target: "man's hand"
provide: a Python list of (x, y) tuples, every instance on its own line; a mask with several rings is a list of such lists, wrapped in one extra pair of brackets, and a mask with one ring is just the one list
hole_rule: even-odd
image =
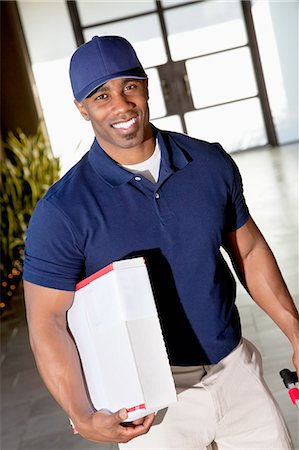
[(297, 375), (299, 380), (299, 332), (298, 334), (298, 343), (293, 345), (294, 350), (293, 357), (293, 364), (297, 373)]
[(102, 411), (96, 412), (83, 421), (78, 422), (74, 421), (77, 430), (80, 435), (86, 439), (89, 440), (100, 443), (126, 443), (136, 437), (147, 433), (149, 430), (155, 418), (155, 414), (151, 414), (135, 421), (127, 423), (124, 423), (128, 416), (127, 409), (122, 409), (112, 414)]

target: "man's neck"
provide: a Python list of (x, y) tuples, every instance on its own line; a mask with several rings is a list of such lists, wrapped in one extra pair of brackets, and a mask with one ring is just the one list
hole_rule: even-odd
[(99, 144), (108, 155), (108, 156), (121, 165), (128, 165), (137, 164), (142, 162), (150, 158), (154, 152), (155, 148), (155, 137), (151, 134), (140, 144), (136, 146), (132, 147), (125, 148), (121, 147), (115, 147), (106, 145), (102, 145), (100, 141)]

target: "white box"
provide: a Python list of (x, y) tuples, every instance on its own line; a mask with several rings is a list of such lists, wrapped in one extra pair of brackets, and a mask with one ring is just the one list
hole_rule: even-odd
[(114, 412), (125, 407), (129, 412), (128, 422), (164, 408), (177, 401), (175, 388), (147, 269), (143, 258), (134, 258), (115, 262), (77, 284), (73, 305), (67, 313), (69, 327), (78, 348), (90, 397), (94, 406), (98, 410), (102, 409)]

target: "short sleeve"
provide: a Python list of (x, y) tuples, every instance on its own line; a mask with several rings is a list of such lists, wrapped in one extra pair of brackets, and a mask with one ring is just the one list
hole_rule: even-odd
[(232, 175), (231, 189), (230, 191), (226, 214), (226, 231), (235, 231), (246, 223), (249, 217), (249, 212), (244, 195), (242, 179), (238, 168), (236, 164), (231, 157), (229, 157), (231, 161)]
[(74, 227), (64, 212), (50, 202), (46, 199), (42, 199), (37, 205), (31, 218), (28, 229), (26, 234), (23, 279), (32, 283), (46, 287), (64, 290), (73, 291), (84, 268), (84, 255), (80, 248)]

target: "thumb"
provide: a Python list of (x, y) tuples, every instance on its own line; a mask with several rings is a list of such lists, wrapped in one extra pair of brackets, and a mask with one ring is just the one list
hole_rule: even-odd
[(118, 411), (113, 414), (118, 423), (122, 422), (128, 418), (128, 413), (126, 409), (124, 408), (122, 408), (122, 409)]

